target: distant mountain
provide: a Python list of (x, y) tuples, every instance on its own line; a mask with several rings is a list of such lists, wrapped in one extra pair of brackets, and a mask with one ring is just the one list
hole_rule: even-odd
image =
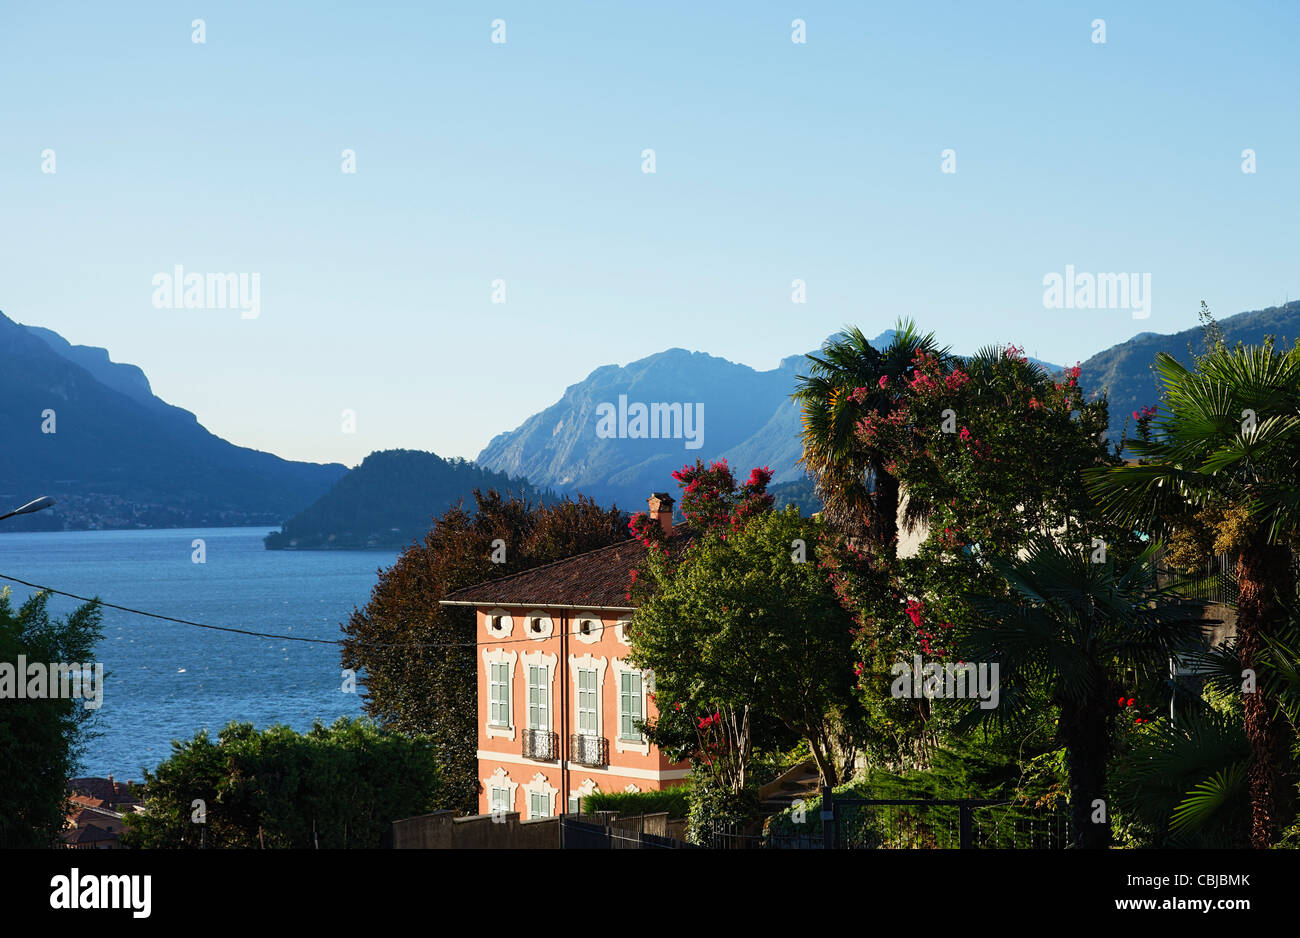
[(463, 459), (445, 460), (432, 453), (407, 450), (390, 450), (370, 454), (362, 463), (338, 480), (332, 488), (307, 508), (290, 518), (280, 531), (266, 536), (267, 549), (401, 548), (423, 537), (433, 525), (432, 519), (461, 501), (473, 506), (473, 489), (513, 493), (536, 503), (551, 500), (552, 494), (540, 491), (525, 480), (512, 480), (502, 473), (489, 472)]
[[(710, 355), (673, 348), (622, 367), (611, 365), (596, 369), (585, 380), (569, 387), (559, 401), (525, 421), (518, 429), (496, 436), (475, 459), (484, 469), (526, 477), (535, 484), (563, 492), (579, 491), (603, 503), (638, 510), (650, 492), (664, 490), (671, 482), (670, 473), (695, 459), (727, 456), (738, 465), (761, 453), (761, 462), (777, 470), (776, 482), (799, 477), (792, 463), (797, 456), (797, 440), (790, 440), (789, 425), (797, 416), (787, 400), (804, 356), (787, 357), (777, 369), (763, 372)], [(667, 417), (655, 421), (655, 438), (638, 434), (636, 408), (653, 404), (676, 405)]]
[[(601, 501), (637, 510), (648, 494), (671, 484), (671, 472), (696, 459), (726, 458), (739, 475), (758, 465), (773, 469), (773, 492), (806, 508), (817, 504), (803, 471), (797, 464), (802, 452), (800, 411), (790, 398), (800, 374), (807, 374), (807, 355), (785, 357), (774, 370), (760, 371), (700, 352), (673, 348), (622, 367), (612, 365), (599, 368), (585, 380), (569, 387), (561, 400), (509, 432), (496, 436), (475, 460), (485, 468), (510, 473), (565, 493), (581, 492)], [(704, 429), (697, 448), (688, 447), (686, 438), (601, 437), (598, 433), (600, 407), (618, 409), (621, 395), (627, 404), (676, 403), (704, 404)], [(871, 341), (877, 349), (886, 346), (895, 332), (887, 330)], [(1044, 363), (1045, 367), (1059, 372), (1060, 366)]]
[[(26, 326), (27, 331), (40, 338), (60, 356), (80, 366), (99, 382), (152, 409), (164, 409), (171, 407), (153, 395), (148, 379), (139, 367), (131, 364), (112, 362), (107, 349), (80, 345), (73, 345), (54, 331), (37, 326)], [(193, 421), (194, 416), (177, 408), (172, 409), (188, 416)]]
[[(1169, 335), (1145, 332), (1128, 341), (1100, 352), (1081, 363), (1080, 385), (1093, 397), (1102, 392), (1108, 393), (1111, 420), (1110, 435), (1113, 440), (1118, 440), (1131, 413), (1159, 401), (1159, 385), (1151, 366), (1158, 352), (1167, 352), (1185, 364), (1191, 364), (1193, 351), (1199, 353), (1205, 350), (1202, 330), (1199, 326)], [(1269, 334), (1292, 343), (1300, 334), (1300, 300), (1282, 306), (1237, 314), (1218, 321), (1228, 343), (1258, 344)]]
[[(781, 498), (807, 507), (816, 501), (798, 461), (801, 455), (799, 409), (789, 397), (796, 387), (796, 375), (808, 373), (806, 355), (784, 358), (775, 370), (760, 371), (699, 352), (671, 349), (623, 366), (605, 365), (567, 389), (561, 399), (514, 430), (494, 437), (476, 459), (484, 468), (516, 475), (564, 493), (582, 492), (600, 500), (636, 510), (648, 494), (671, 485), (670, 472), (697, 458), (709, 460), (725, 457), (740, 476), (755, 466), (768, 465), (774, 472), (773, 489)], [(1089, 392), (1110, 391), (1111, 435), (1117, 439), (1130, 412), (1156, 401), (1158, 394), (1150, 366), (1157, 351), (1168, 351), (1189, 362), (1189, 347), (1201, 349), (1199, 327), (1169, 336), (1146, 332), (1082, 362), (1080, 384)], [(625, 398), (628, 430), (632, 428), (632, 404), (701, 402), (704, 406), (704, 428), (699, 448), (687, 448), (686, 440), (599, 434), (600, 414), (615, 410), (621, 417), (620, 398)], [(1278, 308), (1235, 315), (1220, 322), (1229, 341), (1257, 342), (1269, 333), (1293, 340), (1300, 332), (1300, 301)], [(886, 346), (894, 333), (889, 329), (871, 341), (876, 348)], [(1054, 375), (1064, 371), (1063, 366), (1030, 358)]]
[(325, 492), (347, 467), (288, 461), (268, 453), (236, 446), (204, 430), (192, 413), (170, 405), (153, 395), (143, 371), (132, 365), (113, 363), (104, 349), (73, 345), (49, 330), (21, 325), (0, 314), (0, 495), (0, 506), (14, 507), (38, 495), (51, 495), (58, 502), (53, 509), (4, 521), (4, 530), (31, 530), (276, 524)]

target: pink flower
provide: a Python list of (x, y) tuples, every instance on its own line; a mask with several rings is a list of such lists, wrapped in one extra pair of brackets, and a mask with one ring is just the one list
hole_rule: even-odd
[(889, 379), (889, 375), (882, 375), (878, 382), (878, 388), (883, 389), (888, 385)]

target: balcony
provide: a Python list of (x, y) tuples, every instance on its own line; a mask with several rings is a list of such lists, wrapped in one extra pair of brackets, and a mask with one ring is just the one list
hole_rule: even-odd
[(570, 736), (569, 745), (571, 761), (577, 764), (592, 767), (600, 767), (608, 765), (609, 744), (607, 739), (602, 736), (595, 736), (574, 734)]
[(535, 730), (531, 729), (525, 731), (523, 737), (523, 757), (541, 761), (553, 761), (559, 758), (558, 734), (545, 730)]

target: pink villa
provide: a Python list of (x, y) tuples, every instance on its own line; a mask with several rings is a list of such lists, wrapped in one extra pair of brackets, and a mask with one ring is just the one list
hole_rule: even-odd
[[(633, 539), (450, 593), (443, 604), (475, 607), (478, 648), (477, 706), (479, 813), (518, 812), (523, 820), (579, 812), (582, 797), (590, 793), (658, 790), (680, 783), (688, 774), (688, 764), (671, 762), (637, 730), (637, 723), (655, 717), (653, 673), (635, 668), (626, 661), (629, 649), (624, 629), (634, 609), (628, 602), (629, 573), (644, 559), (645, 546)], [(686, 525), (672, 525), (673, 498), (658, 492), (649, 499), (650, 515), (672, 539), (687, 538)]]

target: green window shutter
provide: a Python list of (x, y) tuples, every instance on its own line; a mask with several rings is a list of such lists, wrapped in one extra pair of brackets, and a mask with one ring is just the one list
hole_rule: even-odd
[(498, 726), (506, 726), (510, 725), (509, 686), (508, 664), (494, 663), (490, 665), (490, 704), (489, 723)]
[(625, 739), (640, 739), (641, 735), (635, 725), (643, 719), (641, 693), (641, 674), (623, 672), (620, 676), (620, 736)]

